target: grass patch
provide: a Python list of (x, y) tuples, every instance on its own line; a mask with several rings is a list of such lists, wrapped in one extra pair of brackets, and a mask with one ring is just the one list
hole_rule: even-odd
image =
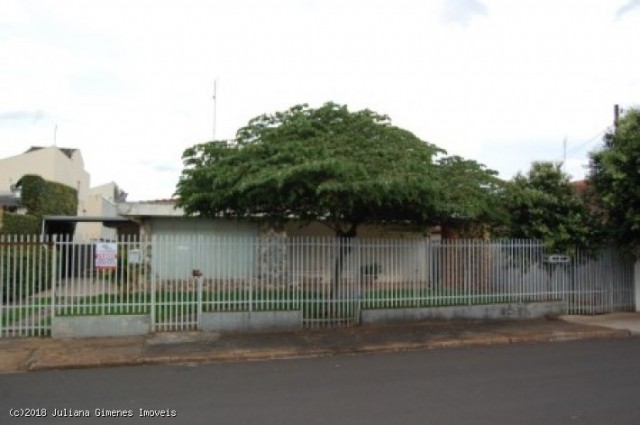
[(201, 302), (203, 312), (283, 311), (302, 309), (304, 318), (349, 318), (360, 309), (415, 308), (442, 307), (522, 302), (543, 301), (540, 297), (524, 297), (519, 295), (487, 294), (471, 295), (433, 289), (408, 290), (363, 290), (359, 297), (331, 299), (327, 292), (301, 292), (292, 290), (282, 291), (258, 291), (250, 292), (242, 290), (210, 292), (205, 290), (199, 300), (197, 291), (161, 291), (154, 294), (143, 292), (124, 294), (104, 294), (66, 300), (69, 305), (65, 307), (63, 298), (59, 300), (62, 306), (57, 311), (58, 316), (108, 315), (122, 315), (151, 314), (152, 300), (155, 307), (156, 321), (162, 322), (174, 317), (195, 317)]
[(56, 312), (56, 316), (115, 315), (124, 315), (149, 314), (150, 310), (150, 305), (148, 295), (143, 293), (133, 293), (131, 294), (103, 294), (85, 297), (79, 297), (66, 299), (62, 297), (57, 298), (58, 308)]
[(294, 292), (272, 291), (265, 291), (255, 292), (250, 295), (245, 291), (211, 292), (203, 292), (201, 300), (199, 300), (197, 291), (167, 292), (156, 292), (154, 298), (151, 293), (111, 294), (103, 294), (66, 300), (60, 299), (57, 316), (115, 315), (151, 314), (152, 300), (155, 307), (156, 320), (163, 321), (171, 317), (189, 316), (197, 314), (198, 304), (201, 303), (203, 312), (228, 311), (283, 311), (301, 308)]
[(28, 305), (3, 305), (1, 309), (2, 313), (1, 318), (3, 328), (4, 327), (15, 325), (32, 317), (45, 314), (43, 310), (50, 306), (50, 298), (37, 298), (30, 301)]

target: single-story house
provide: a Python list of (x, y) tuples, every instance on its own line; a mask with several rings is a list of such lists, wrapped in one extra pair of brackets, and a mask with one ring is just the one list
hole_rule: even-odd
[[(154, 241), (154, 251), (150, 258), (154, 275), (169, 279), (181, 279), (197, 270), (208, 278), (225, 278), (284, 273), (288, 263), (295, 262), (304, 263), (305, 277), (312, 276), (325, 282), (332, 278), (338, 247), (332, 229), (320, 223), (301, 224), (294, 222), (287, 223), (283, 229), (277, 231), (265, 223), (245, 219), (186, 217), (183, 210), (177, 207), (174, 199), (164, 200), (119, 203), (117, 211), (119, 215), (139, 225), (141, 237), (151, 237)], [(439, 238), (439, 234), (426, 234), (412, 225), (362, 225), (358, 232), (358, 241), (372, 247), (354, 261), (345, 262), (345, 276), (350, 274), (354, 276), (363, 270), (375, 271), (377, 277), (383, 278), (386, 269), (399, 279), (409, 279), (409, 275), (425, 273), (414, 266), (425, 262), (417, 260), (425, 257), (425, 240)], [(259, 236), (262, 242), (258, 247), (255, 242)], [(284, 249), (284, 235), (289, 241)], [(397, 270), (406, 270), (405, 276)], [(300, 277), (294, 277), (288, 279), (294, 281)]]

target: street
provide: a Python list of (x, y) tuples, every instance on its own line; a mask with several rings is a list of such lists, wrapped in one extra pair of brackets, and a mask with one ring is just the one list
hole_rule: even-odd
[(640, 338), (480, 347), (399, 353), (358, 355), (260, 362), (170, 366), (153, 366), (57, 371), (0, 375), (0, 423), (49, 423), (64, 424), (106, 423), (255, 424), (493, 424), (638, 424), (640, 418)]

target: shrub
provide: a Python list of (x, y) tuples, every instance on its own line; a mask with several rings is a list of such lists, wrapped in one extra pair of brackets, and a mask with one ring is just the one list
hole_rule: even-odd
[(15, 238), (0, 238), (0, 286), (3, 302), (10, 302), (25, 298), (33, 294), (51, 288), (51, 279), (52, 251), (47, 244), (38, 242), (29, 237)]
[(0, 231), (1, 234), (16, 235), (30, 235), (37, 234), (40, 226), (40, 222), (36, 216), (11, 213), (5, 213), (3, 216)]

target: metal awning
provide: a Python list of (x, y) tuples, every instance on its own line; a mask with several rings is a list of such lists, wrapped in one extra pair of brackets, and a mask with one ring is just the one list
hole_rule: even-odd
[(139, 224), (132, 220), (121, 216), (74, 216), (52, 215), (44, 215), (42, 221), (42, 225), (43, 233), (48, 234), (52, 229), (58, 229), (62, 226), (73, 225), (80, 223), (92, 222), (95, 223), (102, 223), (105, 227), (118, 229), (118, 231), (126, 229), (132, 230), (137, 233), (139, 228)]
[(68, 223), (91, 222), (101, 222), (106, 225), (109, 224), (120, 224), (134, 223), (133, 221), (127, 218), (119, 216), (73, 216), (51, 215), (45, 215), (42, 219), (46, 222), (63, 222)]

